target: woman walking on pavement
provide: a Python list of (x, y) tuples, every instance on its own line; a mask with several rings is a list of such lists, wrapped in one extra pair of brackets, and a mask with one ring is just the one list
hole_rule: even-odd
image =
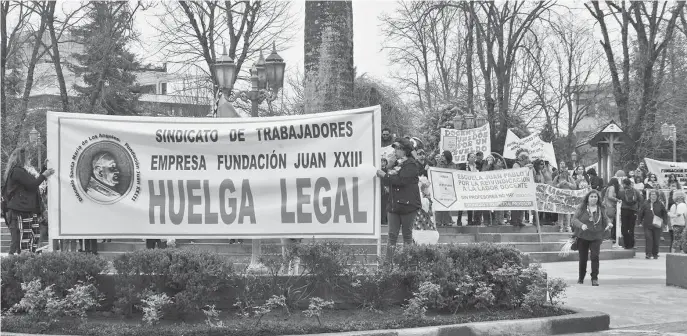
[(648, 199), (642, 206), (638, 213), (638, 220), (642, 225), (645, 232), (646, 246), (645, 251), (647, 259), (653, 258), (658, 260), (659, 252), (659, 247), (663, 223), (667, 222), (669, 217), (666, 209), (663, 203), (659, 199), (659, 190), (651, 189), (647, 191)]
[(591, 190), (584, 199), (573, 216), (572, 224), (575, 229), (575, 237), (577, 237), (579, 260), (579, 265), (578, 284), (583, 284), (587, 269), (587, 261), (591, 258), (591, 274), (592, 286), (598, 286), (599, 262), (600, 249), (605, 232), (611, 229), (612, 225), (607, 217), (599, 192), (595, 190)]

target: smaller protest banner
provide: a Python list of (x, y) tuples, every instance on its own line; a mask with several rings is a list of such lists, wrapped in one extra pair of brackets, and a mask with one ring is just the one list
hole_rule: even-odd
[(467, 154), (480, 152), (487, 153), (491, 152), (491, 148), (490, 127), (488, 123), (483, 126), (471, 129), (462, 130), (441, 128), (440, 144), (440, 148), (442, 152), (446, 150), (450, 151), (453, 155), (453, 162), (456, 163), (467, 162)]
[(575, 190), (561, 189), (545, 184), (536, 184), (537, 211), (564, 214), (574, 214), (577, 209), (582, 202), (589, 190)]
[(503, 155), (505, 158), (512, 159), (516, 159), (516, 153), (521, 147), (529, 151), (531, 160), (541, 159), (549, 162), (552, 167), (558, 168), (555, 154), (553, 146), (551, 143), (545, 142), (540, 139), (539, 134), (533, 134), (527, 137), (521, 139), (516, 135), (512, 131), (508, 130), (506, 138), (506, 142)]
[(535, 185), (531, 171), (527, 168), (479, 172), (474, 172), (437, 168), (429, 168), (429, 175), (432, 191), (433, 205), (434, 211), (483, 210), (532, 210), (536, 208)]
[(675, 175), (682, 186), (687, 185), (687, 162), (678, 162), (660, 161), (647, 158), (645, 160), (649, 172), (657, 175), (658, 181), (661, 185), (665, 185), (667, 183), (669, 175)]

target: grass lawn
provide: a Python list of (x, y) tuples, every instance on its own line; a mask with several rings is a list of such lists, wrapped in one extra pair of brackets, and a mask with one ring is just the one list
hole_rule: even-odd
[(549, 307), (536, 314), (530, 314), (520, 310), (471, 312), (448, 315), (429, 314), (424, 320), (410, 320), (404, 317), (402, 309), (398, 308), (375, 312), (359, 310), (335, 310), (325, 311), (321, 317), (322, 327), (315, 318), (308, 318), (301, 312), (293, 312), (289, 315), (284, 312), (273, 312), (263, 318), (258, 326), (254, 325), (258, 318), (242, 318), (232, 314), (226, 314), (219, 317), (226, 327), (220, 328), (207, 326), (204, 320), (192, 322), (176, 322), (164, 321), (154, 326), (143, 325), (140, 319), (125, 319), (114, 317), (109, 317), (96, 313), (84, 321), (76, 319), (65, 319), (54, 322), (38, 322), (24, 315), (10, 316), (2, 316), (2, 332), (36, 333), (51, 334), (109, 336), (130, 335), (151, 336), (230, 335), (239, 336), (299, 334), (405, 328), (475, 322), (566, 315), (572, 312), (556, 307)]

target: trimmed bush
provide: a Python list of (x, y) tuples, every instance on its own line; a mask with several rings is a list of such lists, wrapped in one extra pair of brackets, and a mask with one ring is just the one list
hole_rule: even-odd
[(3, 258), (2, 265), (2, 298), (4, 307), (9, 307), (19, 302), (23, 296), (21, 289), (21, 283), (27, 283), (33, 280), (39, 280), (44, 284), (51, 284), (57, 297), (62, 298), (67, 295), (69, 289), (80, 283), (94, 283), (96, 277), (107, 270), (107, 261), (95, 255), (75, 252), (54, 252), (41, 254), (24, 254)]
[(219, 302), (222, 298), (216, 294), (231, 286), (234, 274), (232, 264), (226, 260), (225, 256), (203, 251), (179, 249), (153, 249), (132, 252), (120, 255), (113, 262), (117, 275), (115, 279), (115, 285), (117, 296), (115, 303), (115, 309), (126, 316), (140, 310), (142, 297), (142, 293), (163, 293), (173, 299), (173, 303), (166, 306), (170, 310), (164, 312), (165, 317), (175, 318), (202, 313), (202, 308)]

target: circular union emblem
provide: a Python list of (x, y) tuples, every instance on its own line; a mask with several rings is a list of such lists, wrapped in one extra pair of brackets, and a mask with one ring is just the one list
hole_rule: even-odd
[(89, 144), (81, 153), (76, 161), (75, 174), (75, 182), (82, 193), (93, 202), (107, 205), (116, 203), (129, 194), (133, 190), (134, 170), (134, 163), (133, 159), (129, 153), (123, 146), (116, 142), (109, 140), (99, 140)]

